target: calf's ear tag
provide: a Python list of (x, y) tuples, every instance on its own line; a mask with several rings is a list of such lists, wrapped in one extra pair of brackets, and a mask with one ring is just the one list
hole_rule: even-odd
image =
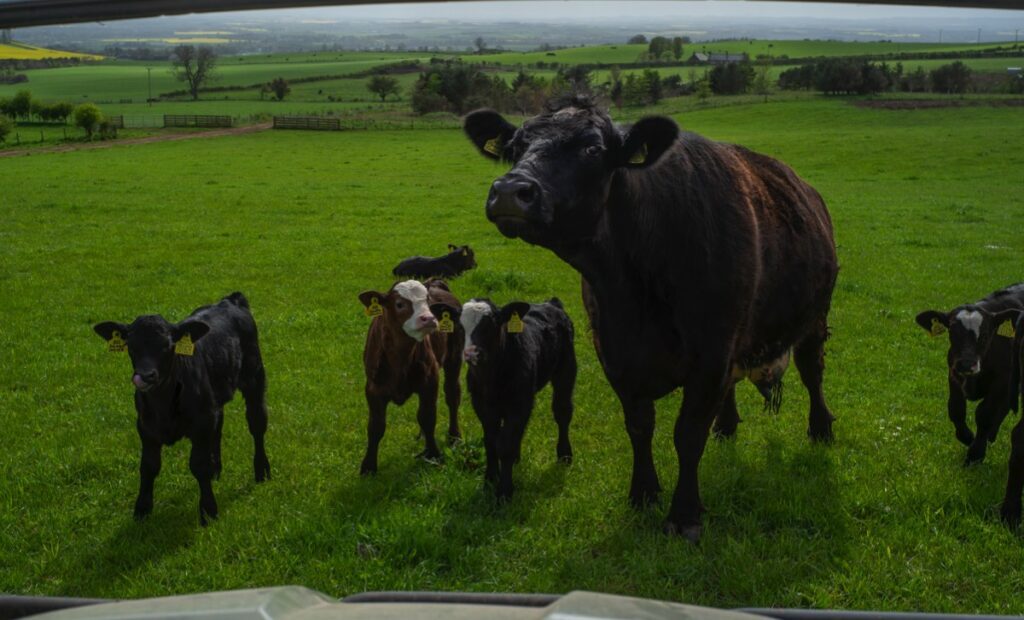
[(946, 332), (947, 328), (937, 319), (933, 317), (931, 324), (930, 336), (937, 336), (942, 334)]
[(501, 152), (500, 145), (500, 136), (496, 136), (485, 143), (483, 147), (483, 150), (496, 156), (500, 156)]
[(438, 324), (438, 331), (441, 333), (454, 333), (454, 323), (450, 316), (450, 312), (443, 312), (442, 317)]
[(463, 249), (462, 252), (462, 256), (468, 256), (468, 251), (467, 249)]
[(127, 348), (126, 343), (121, 336), (120, 332), (116, 330), (112, 332), (112, 336), (108, 342), (108, 351), (116, 353), (124, 352)]
[(639, 149), (629, 158), (628, 163), (633, 164), (641, 164), (645, 163), (648, 153), (647, 145), (643, 144), (640, 149)]
[(366, 307), (364, 311), (366, 316), (373, 317), (379, 316), (383, 314), (383, 309), (379, 302), (378, 297), (373, 297), (370, 304)]
[(513, 312), (507, 324), (507, 333), (521, 333), (523, 330), (523, 323), (518, 313)]
[(997, 329), (997, 335), (1008, 338), (1015, 338), (1015, 330), (1013, 325), (1010, 320), (1005, 320)]
[(186, 334), (175, 343), (175, 353), (179, 355), (188, 356), (194, 355), (195, 345), (192, 341), (190, 334)]

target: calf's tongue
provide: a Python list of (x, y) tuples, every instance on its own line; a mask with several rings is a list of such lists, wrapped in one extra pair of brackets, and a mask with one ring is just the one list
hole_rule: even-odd
[(145, 386), (145, 383), (139, 374), (134, 374), (132, 378), (132, 382), (136, 387), (141, 388)]

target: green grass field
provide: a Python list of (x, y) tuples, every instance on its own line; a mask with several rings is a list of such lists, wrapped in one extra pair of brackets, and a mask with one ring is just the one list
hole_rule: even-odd
[[(12, 179), (0, 200), (0, 406), (5, 422), (0, 467), (0, 592), (127, 598), (298, 582), (333, 595), (385, 589), (553, 592), (588, 589), (722, 606), (762, 605), (1024, 614), (1019, 588), (1022, 540), (999, 524), (996, 510), (1005, 482), (1010, 418), (984, 464), (966, 470), (945, 413), (944, 342), (928, 338), (911, 320), (922, 308), (948, 308), (1020, 279), (1024, 201), (1020, 189), (1024, 128), (1015, 109), (975, 108), (891, 112), (856, 108), (841, 100), (816, 98), (696, 110), (676, 117), (684, 127), (781, 157), (822, 192), (833, 213), (842, 268), (834, 299), (825, 392), (838, 417), (834, 447), (813, 446), (805, 438), (807, 399), (792, 369), (780, 416), (763, 415), (753, 387), (739, 388), (742, 423), (736, 441), (710, 443), (701, 470), (707, 530), (699, 548), (659, 534), (667, 504), (638, 514), (625, 503), (631, 455), (619, 408), (589, 345), (576, 274), (546, 251), (501, 237), (481, 213), (487, 187), (501, 169), (479, 158), (458, 131), (282, 132), (0, 160), (3, 179)], [(452, 285), (462, 299), (486, 294), (499, 301), (561, 297), (577, 325), (580, 367), (573, 434), (577, 461), (569, 468), (555, 463), (553, 426), (545, 390), (527, 432), (514, 501), (499, 508), (481, 488), (480, 430), (467, 399), (461, 411), (466, 442), (437, 467), (416, 461), (415, 403), (391, 409), (377, 477), (357, 476), (366, 436), (361, 351), (368, 323), (355, 296), (363, 289), (388, 287), (392, 265), (407, 255), (441, 252), (447, 242), (472, 244), (480, 267)], [(222, 518), (206, 530), (197, 526), (197, 487), (187, 470), (187, 444), (166, 448), (152, 516), (140, 524), (131, 519), (138, 467), (128, 359), (108, 352), (90, 325), (157, 311), (172, 320), (235, 289), (248, 294), (258, 322), (268, 371), (272, 482), (253, 484), (250, 443), (239, 401), (226, 410), (224, 474), (215, 485)], [(675, 485), (671, 427), (680, 396), (660, 401), (655, 451), (663, 486)]]

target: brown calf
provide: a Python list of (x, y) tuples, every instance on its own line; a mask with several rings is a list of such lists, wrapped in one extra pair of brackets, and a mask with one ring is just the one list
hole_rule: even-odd
[(444, 303), (458, 307), (459, 303), (442, 280), (432, 280), (424, 284), (414, 280), (395, 283), (386, 294), (367, 290), (358, 296), (369, 315), (374, 317), (369, 329), (363, 355), (366, 378), (365, 393), (369, 410), (367, 450), (359, 471), (363, 475), (376, 473), (378, 448), (386, 428), (386, 408), (388, 403), (404, 404), (413, 393), (419, 398), (417, 418), (426, 447), (420, 456), (429, 460), (441, 457), (434, 435), (440, 367), (445, 371), (444, 391), (449, 413), (449, 437), (460, 438), (457, 413), (461, 398), (460, 386), (461, 354), (463, 339), (462, 330), (454, 323), (450, 334), (438, 330), (438, 322), (429, 309), (431, 304)]

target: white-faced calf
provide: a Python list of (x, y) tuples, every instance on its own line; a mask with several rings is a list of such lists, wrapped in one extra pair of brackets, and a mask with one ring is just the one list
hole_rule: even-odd
[(568, 434), (573, 412), (572, 396), (577, 369), (573, 343), (574, 335), (573, 325), (558, 299), (537, 305), (517, 301), (500, 308), (486, 299), (473, 299), (460, 308), (445, 304), (434, 304), (431, 308), (437, 317), (446, 312), (460, 321), (466, 335), (463, 357), (470, 365), (467, 381), (472, 403), (483, 428), (486, 454), (485, 481), (494, 486), (498, 500), (506, 500), (513, 495), (512, 467), (519, 459), (523, 435), (534, 405), (536, 393), (549, 383), (553, 384), (552, 409), (558, 428), (556, 451), (559, 460), (570, 464), (573, 454)]
[(221, 473), (221, 439), (224, 405), (232, 399), (236, 389), (240, 389), (245, 400), (248, 425), (255, 444), (254, 461), (255, 479), (258, 483), (270, 478), (270, 466), (263, 446), (268, 416), (265, 404), (266, 379), (257, 336), (257, 329), (245, 297), (236, 291), (215, 305), (198, 308), (180, 323), (172, 324), (159, 315), (140, 316), (130, 324), (103, 322), (94, 326), (94, 331), (110, 343), (110, 351), (127, 350), (133, 366), (134, 401), (137, 414), (137, 429), (142, 445), (139, 491), (134, 510), (136, 519), (142, 519), (153, 510), (153, 483), (161, 468), (161, 449), (187, 436), (191, 442), (190, 469), (200, 487), (199, 515), (202, 526), (219, 513), (210, 482)]
[(359, 295), (368, 315), (375, 317), (369, 329), (363, 355), (366, 378), (365, 393), (369, 411), (367, 451), (361, 465), (361, 475), (377, 472), (378, 447), (386, 428), (386, 406), (391, 402), (402, 406), (413, 393), (419, 398), (417, 418), (425, 444), (422, 458), (436, 459), (441, 457), (434, 435), (440, 367), (445, 371), (444, 391), (449, 413), (449, 436), (453, 439), (460, 437), (457, 414), (461, 398), (460, 383), (462, 332), (453, 325), (451, 332), (438, 331), (438, 321), (430, 312), (430, 303), (460, 304), (443, 281), (432, 280), (424, 284), (414, 280), (395, 283), (387, 293), (367, 290)]
[[(928, 310), (917, 315), (916, 322), (933, 337), (948, 332), (950, 345), (947, 355), (949, 398), (948, 396), (948, 415), (955, 428), (957, 439), (968, 446), (965, 465), (984, 460), (988, 442), (995, 441), (1000, 425), (1010, 409), (1012, 330), (1013, 324), (1024, 307), (1024, 284), (1017, 284), (998, 291), (974, 303), (959, 306), (948, 312)], [(966, 423), (967, 401), (980, 401), (975, 410), (976, 434), (971, 432)]]

